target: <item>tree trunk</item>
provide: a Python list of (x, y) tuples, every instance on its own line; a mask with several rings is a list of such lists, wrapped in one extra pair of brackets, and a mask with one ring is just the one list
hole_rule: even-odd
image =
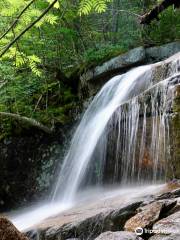
[(150, 24), (152, 20), (156, 19), (159, 20), (158, 15), (167, 8), (172, 5), (173, 5), (177, 8), (180, 7), (180, 0), (163, 0), (160, 4), (155, 7), (149, 12), (142, 16), (141, 21), (140, 23), (143, 24)]

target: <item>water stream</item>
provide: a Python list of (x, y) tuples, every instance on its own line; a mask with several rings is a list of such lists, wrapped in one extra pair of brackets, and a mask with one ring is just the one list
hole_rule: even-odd
[(156, 84), (152, 80), (154, 65), (149, 65), (136, 68), (125, 74), (117, 76), (108, 81), (94, 98), (84, 115), (72, 139), (70, 147), (65, 158), (58, 178), (54, 186), (51, 202), (37, 207), (24, 212), (11, 218), (15, 225), (22, 230), (48, 217), (71, 207), (81, 200), (80, 193), (93, 187), (99, 187), (111, 185), (113, 184), (122, 188), (132, 183), (137, 185), (150, 184), (155, 184), (165, 181), (167, 161), (170, 156), (169, 145), (169, 121), (168, 117), (170, 113), (172, 100), (173, 96), (170, 83), (176, 77), (177, 71), (176, 64), (175, 64), (169, 77)]
[(59, 178), (54, 191), (53, 199), (58, 199), (63, 202), (73, 202), (79, 187), (83, 180), (87, 172), (88, 168), (91, 163), (91, 157), (93, 156), (95, 149), (98, 153), (100, 159), (104, 154), (104, 148), (101, 144), (101, 149), (97, 149), (97, 144), (103, 133), (108, 122), (120, 104), (127, 101), (132, 97), (137, 95), (144, 90), (150, 85), (151, 75), (151, 66), (144, 66), (135, 69), (123, 75), (120, 75), (113, 78), (103, 87), (94, 99), (85, 113), (82, 120), (79, 125), (75, 134), (72, 140), (70, 148), (66, 157), (60, 173)]

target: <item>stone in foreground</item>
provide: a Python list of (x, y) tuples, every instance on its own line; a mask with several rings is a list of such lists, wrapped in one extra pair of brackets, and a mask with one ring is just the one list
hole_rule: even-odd
[[(162, 219), (153, 225), (153, 230), (155, 231), (159, 231), (163, 233), (164, 234), (168, 234), (166, 235), (173, 234), (178, 234), (180, 236), (180, 211), (177, 212), (167, 217)], [(178, 238), (180, 239), (180, 237)]]
[(137, 214), (133, 217), (128, 220), (125, 225), (124, 228), (126, 231), (130, 231), (134, 232), (136, 229), (137, 228), (142, 227), (140, 228), (144, 228), (152, 226), (152, 224), (158, 220), (163, 206), (163, 203), (161, 202), (154, 202), (144, 207), (143, 211)]
[(26, 237), (16, 229), (14, 225), (7, 219), (4, 217), (0, 217), (0, 240), (28, 240), (28, 238)]

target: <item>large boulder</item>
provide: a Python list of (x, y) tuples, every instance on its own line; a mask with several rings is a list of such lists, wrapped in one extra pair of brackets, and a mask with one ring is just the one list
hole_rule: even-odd
[(94, 240), (142, 240), (142, 238), (138, 236), (134, 233), (123, 231), (114, 232), (108, 231), (109, 232), (105, 232), (103, 233)]
[[(103, 210), (98, 213), (94, 214), (93, 213), (94, 210), (92, 210), (92, 213), (89, 212), (87, 216), (85, 218), (85, 212), (83, 218), (76, 217), (74, 221), (62, 225), (49, 227), (44, 229), (45, 231), (41, 233), (44, 237), (44, 239), (53, 240), (62, 239), (60, 240), (65, 240), (69, 238), (78, 237), (81, 239), (93, 239), (99, 235), (103, 231), (114, 231), (123, 230), (123, 227), (126, 221), (135, 214), (135, 210), (137, 209), (141, 202), (134, 202), (136, 203), (128, 204), (119, 208)], [(93, 215), (89, 218), (89, 214)], [(96, 210), (96, 212), (98, 211), (100, 210)]]
[(157, 233), (148, 240), (179, 240), (180, 238), (180, 210), (168, 216), (169, 217), (164, 218), (157, 222), (153, 225), (153, 233)]
[(146, 231), (148, 231), (152, 229), (153, 224), (168, 213), (172, 211), (172, 210), (175, 211), (176, 207), (178, 204), (178, 203), (177, 199), (164, 199), (160, 201), (155, 201), (151, 203), (147, 204), (145, 203), (147, 202), (143, 202), (142, 206), (137, 209), (138, 213), (127, 221), (124, 227), (125, 230), (127, 231), (131, 231), (133, 232), (138, 230), (138, 229), (142, 230), (142, 233), (146, 233)]
[(140, 47), (133, 49), (125, 53), (113, 58), (110, 60), (92, 69), (89, 69), (80, 76), (79, 93), (80, 98), (88, 98), (92, 96), (97, 93), (97, 92), (104, 84), (107, 81), (112, 77), (119, 74), (126, 72), (132, 68), (140, 65), (153, 63), (164, 60), (169, 57), (179, 52), (180, 50), (180, 42), (173, 42), (160, 46), (148, 48)]
[(28, 240), (28, 238), (17, 230), (15, 227), (8, 219), (4, 217), (0, 217), (0, 239), (3, 240)]
[(168, 216), (169, 217), (164, 218), (157, 222), (153, 225), (153, 230), (157, 232), (161, 232), (161, 233), (169, 235), (170, 234), (179, 234), (180, 236), (180, 211), (179, 211), (175, 213)]
[(143, 47), (139, 47), (134, 49), (133, 49), (126, 53), (116, 57), (106, 62), (101, 65), (89, 70), (81, 75), (80, 78), (80, 88), (79, 90), (81, 95), (83, 91), (87, 92), (88, 96), (92, 96), (101, 88), (103, 84), (113, 76), (126, 71), (131, 68), (135, 66), (137, 66), (141, 64), (145, 61), (145, 51)]
[(41, 223), (37, 226), (33, 227), (32, 230), (28, 231), (27, 234), (28, 237), (33, 240), (38, 240), (39, 238), (43, 240), (65, 240), (73, 238), (86, 239), (94, 239), (103, 232), (110, 231), (122, 231), (124, 225), (127, 220), (135, 214), (136, 210), (140, 205), (143, 202), (134, 200), (136, 202), (125, 204), (123, 204), (120, 198), (116, 197), (112, 199), (108, 199), (98, 202), (95, 201), (93, 204), (89, 204), (74, 208), (67, 211), (57, 216), (48, 219)]
[(148, 205), (143, 208), (142, 212), (139, 213), (134, 216), (127, 221), (124, 228), (126, 231), (130, 231), (134, 232), (137, 228), (148, 228), (152, 226), (152, 224), (158, 220), (160, 216), (161, 211), (163, 207), (163, 202), (154, 202)]
[(171, 56), (180, 51), (180, 42), (173, 42), (171, 43), (165, 44), (161, 46), (151, 47), (146, 49), (146, 58), (147, 62), (157, 62), (165, 59)]

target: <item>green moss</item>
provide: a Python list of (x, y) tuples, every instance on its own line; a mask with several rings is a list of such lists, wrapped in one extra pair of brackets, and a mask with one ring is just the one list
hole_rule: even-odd
[(86, 53), (85, 51), (84, 57), (85, 63), (89, 65), (86, 67), (93, 67), (97, 65), (101, 64), (106, 61), (121, 54), (122, 54), (128, 50), (128, 49), (121, 47), (123, 46), (115, 45), (109, 45), (102, 47), (98, 49), (89, 49)]

